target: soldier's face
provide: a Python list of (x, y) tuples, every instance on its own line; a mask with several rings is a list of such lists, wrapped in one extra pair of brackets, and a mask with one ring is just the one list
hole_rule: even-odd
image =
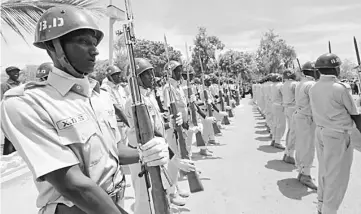
[(182, 78), (185, 80), (189, 79), (187, 78), (187, 74), (182, 74)]
[(18, 70), (13, 70), (8, 73), (10, 79), (14, 81), (17, 81), (18, 80), (20, 75), (20, 71)]
[(70, 34), (66, 35), (64, 39), (62, 40), (64, 52), (68, 59), (70, 63), (78, 72), (86, 74), (93, 72), (95, 64), (96, 57), (99, 53), (97, 49), (98, 42), (95, 36), (93, 31), (89, 30), (79, 30), (73, 32)]
[(143, 87), (146, 88), (153, 88), (155, 84), (155, 76), (153, 70), (154, 69), (149, 69), (145, 71), (139, 75), (140, 80)]
[(122, 78), (121, 73), (116, 73), (112, 75), (111, 76), (115, 84), (117, 84), (121, 83), (122, 79), (121, 76)]
[(182, 66), (179, 66), (175, 68), (172, 73), (172, 78), (178, 81), (181, 79), (182, 75)]

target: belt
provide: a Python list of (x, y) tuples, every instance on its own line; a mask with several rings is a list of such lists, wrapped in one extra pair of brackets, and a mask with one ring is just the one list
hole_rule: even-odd
[(110, 193), (108, 193), (109, 195), (115, 203), (117, 203), (124, 198), (125, 189), (126, 185), (125, 175), (123, 175), (123, 177), (119, 184), (116, 185), (114, 189), (115, 190)]

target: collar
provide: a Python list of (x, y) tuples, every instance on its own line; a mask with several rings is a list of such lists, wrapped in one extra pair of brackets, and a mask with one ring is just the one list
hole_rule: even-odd
[(57, 68), (53, 67), (52, 72), (50, 72), (48, 78), (47, 82), (52, 86), (63, 96), (64, 96), (70, 91), (72, 91), (78, 94), (89, 97), (91, 96), (93, 90), (94, 90), (99, 93), (100, 86), (99, 85), (98, 81), (95, 80), (87, 77), (87, 76), (83, 78), (76, 78), (65, 72)]
[(20, 83), (20, 81), (15, 81), (9, 78), (7, 81), (8, 84), (13, 85), (19, 85)]
[(310, 76), (305, 76), (304, 75), (303, 80), (310, 80), (315, 81), (315, 78)]
[(151, 94), (152, 90), (150, 89), (146, 89), (140, 86), (139, 85), (140, 92), (142, 96), (149, 97)]
[(320, 80), (327, 80), (325, 81), (332, 80), (337, 80), (337, 77), (334, 75), (325, 75), (321, 74), (320, 76)]
[(168, 78), (170, 79), (168, 80), (171, 85), (175, 88), (179, 87), (179, 82), (172, 78)]
[(111, 87), (114, 88), (118, 88), (119, 86), (119, 84), (114, 84), (113, 82), (108, 80), (108, 78), (105, 78), (102, 83), (103, 84), (101, 85), (106, 84)]

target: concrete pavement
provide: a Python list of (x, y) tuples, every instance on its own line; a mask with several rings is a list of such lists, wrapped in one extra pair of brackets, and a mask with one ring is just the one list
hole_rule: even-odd
[[(193, 158), (196, 162), (197, 167), (202, 171), (201, 178), (205, 191), (191, 195), (185, 207), (177, 208), (172, 208), (174, 213), (205, 214), (316, 214), (316, 193), (298, 183), (296, 179), (297, 173), (291, 165), (286, 164), (281, 161), (283, 154), (280, 150), (270, 147), (270, 140), (264, 126), (264, 121), (259, 115), (251, 104), (249, 98), (245, 98), (235, 110), (236, 116), (230, 120), (232, 124), (223, 129), (223, 136), (216, 138), (221, 142), (221, 146), (213, 146), (209, 148), (214, 151), (214, 157), (204, 158), (197, 154), (198, 150), (195, 146)], [(23, 213), (36, 214), (35, 201), (37, 192), (33, 183), (31, 173), (26, 173), (21, 176), (3, 183), (1, 190), (1, 214)], [(361, 153), (355, 150), (350, 184), (339, 214), (361, 214)], [(132, 186), (126, 190), (126, 210), (131, 211), (134, 200)], [(315, 161), (312, 176), (317, 178), (317, 161)], [(188, 181), (180, 181), (180, 187), (188, 189)], [(355, 141), (361, 142), (361, 137), (354, 135)]]

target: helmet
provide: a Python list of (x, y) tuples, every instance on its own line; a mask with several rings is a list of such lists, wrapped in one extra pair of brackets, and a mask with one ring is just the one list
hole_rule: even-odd
[(193, 79), (193, 82), (196, 84), (200, 84), (201, 80), (200, 82), (200, 79), (196, 77), (196, 78)]
[(111, 65), (107, 67), (106, 71), (106, 75), (109, 76), (110, 76), (116, 73), (121, 73), (121, 71), (118, 67), (114, 65)]
[(173, 70), (179, 66), (181, 66), (181, 64), (179, 62), (172, 60), (170, 61), (169, 62), (165, 64), (164, 69), (165, 70), (173, 71)]
[[(135, 61), (136, 71), (136, 76), (138, 76), (145, 71), (149, 69), (154, 69), (154, 67), (152, 65), (147, 59), (143, 58), (135, 58), (134, 61)], [(129, 77), (131, 76), (130, 67), (128, 64), (127, 69), (127, 76)]]
[(315, 63), (310, 61), (309, 61), (305, 63), (302, 68), (302, 71), (314, 71), (315, 69)]
[(53, 40), (61, 37), (67, 34), (76, 30), (83, 29), (90, 29), (95, 31), (96, 37), (99, 44), (103, 37), (103, 33), (98, 27), (91, 16), (84, 10), (71, 6), (57, 6), (51, 8), (44, 12), (38, 21), (36, 26), (34, 46), (39, 47), (37, 48), (45, 49), (44, 42)]
[(47, 63), (42, 63), (38, 68), (36, 74), (36, 78), (42, 79), (40, 78), (46, 78), (52, 70), (53, 66), (53, 63), (51, 62), (45, 62)]
[(321, 55), (316, 61), (315, 67), (318, 69), (327, 68), (334, 68), (338, 67), (342, 64), (341, 59), (336, 55), (331, 53), (328, 53)]
[(14, 66), (9, 66), (11, 67), (7, 67), (5, 70), (8, 75), (11, 71), (20, 71), (20, 69), (19, 68)]

